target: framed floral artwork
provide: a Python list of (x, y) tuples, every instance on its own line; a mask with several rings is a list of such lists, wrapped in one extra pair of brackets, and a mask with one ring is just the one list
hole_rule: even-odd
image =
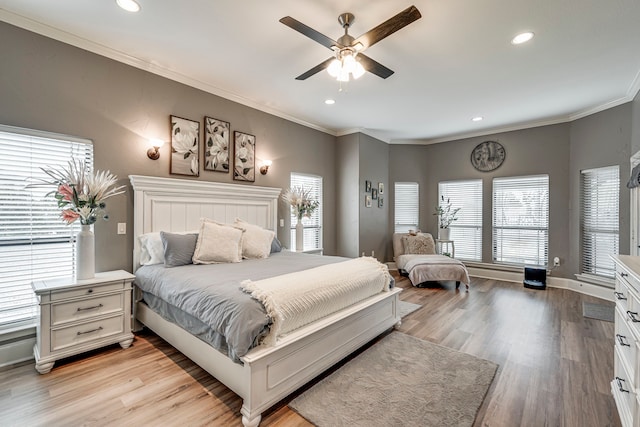
[(384, 193), (384, 183), (380, 182), (378, 184), (378, 193), (379, 195), (383, 195)]
[(242, 132), (234, 131), (234, 171), (233, 176), (234, 180), (250, 182), (255, 182), (255, 151), (256, 137), (252, 135)]
[(384, 204), (384, 201), (382, 197), (379, 197), (378, 200), (378, 206), (379, 208), (383, 208)]
[(170, 168), (170, 173), (175, 174), (195, 176), (199, 176), (199, 122), (174, 116), (170, 116), (171, 130), (171, 145)]
[(210, 117), (205, 116), (204, 121), (205, 126), (204, 133), (205, 140), (204, 149), (204, 170), (214, 171), (228, 173), (230, 170), (229, 163), (230, 123)]
[(372, 201), (371, 196), (367, 194), (366, 196), (365, 194), (365, 207), (370, 208), (372, 207)]

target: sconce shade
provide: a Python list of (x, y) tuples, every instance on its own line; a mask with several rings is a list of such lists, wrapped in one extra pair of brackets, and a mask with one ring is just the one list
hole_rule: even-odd
[(262, 175), (266, 175), (270, 166), (272, 163), (272, 161), (270, 160), (264, 160), (262, 165), (260, 168), (260, 172)]

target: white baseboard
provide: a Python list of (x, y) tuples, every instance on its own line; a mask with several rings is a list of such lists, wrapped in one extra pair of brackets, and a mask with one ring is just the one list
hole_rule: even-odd
[(33, 348), (36, 342), (36, 337), (29, 337), (23, 339), (17, 340), (6, 344), (0, 345), (0, 367), (10, 365), (29, 360), (34, 358), (33, 352)]
[[(547, 286), (555, 288), (566, 289), (592, 296), (609, 301), (614, 301), (613, 290), (614, 289), (577, 280), (550, 276), (547, 276)], [(496, 270), (472, 267), (468, 267), (468, 271), (470, 276), (481, 278), (504, 281), (522, 284), (523, 278), (523, 273), (519, 272)]]

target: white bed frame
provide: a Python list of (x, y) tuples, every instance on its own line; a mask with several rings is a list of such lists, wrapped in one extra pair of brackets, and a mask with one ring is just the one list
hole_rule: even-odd
[[(288, 335), (272, 347), (257, 347), (242, 358), (243, 365), (235, 363), (218, 351), (174, 324), (165, 320), (136, 298), (134, 317), (184, 354), (241, 397), (244, 401), (241, 410), (243, 426), (256, 427), (261, 421), (261, 413), (330, 367), (391, 327), (399, 325), (398, 296), (401, 289), (395, 287), (389, 292), (384, 292), (304, 327)], [(198, 229), (201, 216), (228, 223), (238, 218), (277, 231), (277, 208), (280, 189), (257, 186), (138, 176), (131, 175), (130, 179), (134, 192), (134, 270), (139, 267), (137, 235), (154, 231), (185, 231)]]

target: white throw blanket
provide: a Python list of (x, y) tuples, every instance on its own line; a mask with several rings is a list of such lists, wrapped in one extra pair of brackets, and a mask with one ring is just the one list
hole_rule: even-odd
[(388, 289), (391, 278), (386, 265), (379, 263), (375, 258), (363, 257), (257, 281), (245, 280), (242, 284), (242, 289), (263, 304), (273, 322), (269, 334), (263, 342), (268, 345), (275, 345), (278, 338), (296, 329)]

